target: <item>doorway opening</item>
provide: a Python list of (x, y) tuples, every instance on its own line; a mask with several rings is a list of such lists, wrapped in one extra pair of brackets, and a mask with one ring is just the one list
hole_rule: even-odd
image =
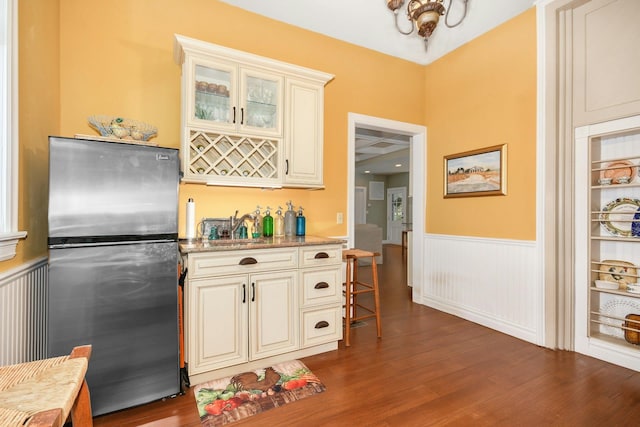
[[(410, 210), (405, 214), (413, 220), (410, 226), (412, 230), (409, 245), (411, 249), (407, 261), (408, 274), (411, 278), (412, 283), (407, 284), (413, 288), (412, 298), (414, 302), (421, 302), (422, 264), (424, 248), (425, 191), (426, 181), (426, 128), (423, 126), (353, 113), (348, 113), (348, 137), (347, 224), (347, 238), (349, 247), (353, 247), (355, 242), (356, 206), (356, 139), (358, 134), (366, 131), (379, 132), (392, 135), (397, 135), (407, 140), (410, 154), (409, 159), (409, 176), (408, 189), (402, 203)], [(367, 200), (365, 191), (365, 206), (369, 207), (371, 194)], [(359, 207), (363, 201), (359, 199)], [(405, 200), (412, 200), (406, 204)]]

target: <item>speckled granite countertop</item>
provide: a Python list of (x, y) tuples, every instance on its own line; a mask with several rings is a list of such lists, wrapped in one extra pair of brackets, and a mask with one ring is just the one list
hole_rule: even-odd
[(346, 241), (341, 239), (313, 236), (294, 236), (290, 237), (274, 237), (257, 239), (237, 240), (220, 240), (204, 241), (198, 240), (194, 241), (180, 240), (179, 245), (180, 251), (184, 254), (202, 252), (237, 250), (259, 249), (308, 246), (315, 245), (338, 244), (346, 243)]

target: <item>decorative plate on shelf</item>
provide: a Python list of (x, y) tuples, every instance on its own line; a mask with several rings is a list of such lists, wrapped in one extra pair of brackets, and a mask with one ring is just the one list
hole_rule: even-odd
[(637, 280), (637, 270), (634, 264), (626, 261), (616, 260), (604, 260), (600, 262), (599, 272), (599, 279), (605, 281), (616, 282), (624, 286), (629, 283), (635, 283)]
[(606, 322), (606, 325), (601, 325), (601, 331), (606, 334), (621, 338), (624, 338), (624, 331), (621, 327), (624, 322), (625, 316), (631, 313), (636, 313), (640, 312), (640, 304), (627, 299), (615, 299), (603, 304), (600, 309), (601, 317), (601, 321)]
[(600, 178), (611, 178), (613, 184), (620, 184), (619, 179), (622, 177), (628, 177), (629, 181), (633, 180), (637, 173), (637, 167), (631, 162), (627, 160), (618, 160), (606, 164), (605, 169), (601, 171)]
[(602, 212), (600, 214), (600, 221), (607, 231), (608, 231), (615, 236), (626, 237), (633, 237), (632, 226), (634, 219), (636, 213), (640, 207), (640, 200), (629, 198), (619, 198), (612, 201), (602, 208)]

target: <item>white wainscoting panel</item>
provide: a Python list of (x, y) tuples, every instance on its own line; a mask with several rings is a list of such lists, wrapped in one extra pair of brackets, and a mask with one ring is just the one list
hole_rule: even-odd
[(539, 345), (543, 345), (543, 319), (542, 288), (539, 282), (537, 268), (537, 249), (535, 241), (523, 241), (426, 234), (425, 239), (425, 253), (422, 290), (422, 300), (423, 304)]
[(0, 273), (0, 366), (21, 363), (46, 358), (47, 289), (48, 279), (48, 268), (47, 259), (43, 258), (9, 271)]

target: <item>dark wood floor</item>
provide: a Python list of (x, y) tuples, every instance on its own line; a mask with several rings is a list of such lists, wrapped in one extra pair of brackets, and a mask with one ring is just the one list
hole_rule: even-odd
[[(327, 389), (324, 393), (263, 413), (232, 425), (339, 426), (421, 426), (440, 425), (463, 426), (640, 426), (640, 373), (571, 352), (548, 350), (412, 302), (406, 284), (400, 247), (389, 245), (384, 250), (384, 262), (379, 271), (382, 299), (383, 339), (375, 338), (375, 322), (352, 329), (352, 346), (347, 349), (340, 343), (339, 350), (301, 360), (323, 381)], [(200, 425), (191, 388), (183, 396), (95, 418), (95, 426), (196, 427)]]

